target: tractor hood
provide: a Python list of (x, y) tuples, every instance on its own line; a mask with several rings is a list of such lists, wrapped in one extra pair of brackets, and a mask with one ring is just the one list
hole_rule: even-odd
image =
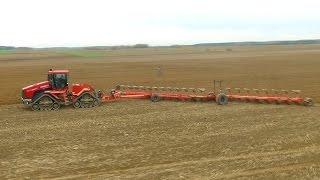
[(23, 88), (22, 89), (22, 96), (23, 98), (27, 98), (31, 99), (36, 92), (40, 92), (45, 90), (51, 87), (50, 86), (50, 85), (48, 81), (44, 81), (44, 82), (37, 83), (32, 85), (27, 86)]

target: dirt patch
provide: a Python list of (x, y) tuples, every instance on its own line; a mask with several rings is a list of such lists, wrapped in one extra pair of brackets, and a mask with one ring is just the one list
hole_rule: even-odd
[(191, 103), (169, 102), (153, 103), (141, 100), (106, 104), (93, 109), (77, 110), (70, 108), (64, 108), (58, 112), (35, 112), (27, 110), (18, 105), (0, 106), (0, 135), (2, 139), (0, 143), (1, 178), (20, 178), (24, 177), (37, 178), (139, 178), (147, 179), (162, 178), (176, 179), (181, 178), (243, 178), (247, 177), (262, 178), (312, 178), (319, 177), (320, 167), (319, 150), (320, 146), (319, 121), (320, 111), (319, 107), (308, 108), (297, 106), (288, 106), (243, 104), (233, 103), (226, 106), (219, 106), (213, 103)]

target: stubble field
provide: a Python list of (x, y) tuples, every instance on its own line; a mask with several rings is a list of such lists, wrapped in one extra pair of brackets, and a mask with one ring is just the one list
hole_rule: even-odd
[[(310, 107), (278, 105), (266, 105), (231, 103), (225, 107), (209, 103), (168, 102), (153, 103), (146, 101), (125, 101), (105, 104), (97, 108), (75, 110), (71, 108), (63, 108), (57, 112), (34, 112), (24, 108), (19, 103), (20, 92), (22, 87), (45, 79), (47, 70), (51, 68), (58, 69), (70, 69), (71, 82), (86, 82), (103, 91), (109, 90), (119, 84), (189, 87), (201, 87), (212, 89), (212, 80), (223, 80), (226, 87), (264, 88), (271, 89), (300, 89), (307, 96), (319, 102), (320, 74), (320, 45), (303, 45), (298, 46), (282, 46), (194, 47), (111, 50), (88, 50), (26, 51), (0, 53), (0, 119), (1, 123), (0, 134), (0, 177), (5, 178), (77, 178), (135, 178), (150, 179), (167, 178), (171, 179), (186, 178), (209, 179), (240, 178), (315, 178), (320, 176), (320, 121), (320, 106)], [(157, 67), (162, 68), (162, 75), (158, 76)]]

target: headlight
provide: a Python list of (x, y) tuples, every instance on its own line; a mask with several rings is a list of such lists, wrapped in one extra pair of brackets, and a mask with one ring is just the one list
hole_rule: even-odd
[(22, 90), (21, 95), (22, 98), (25, 98), (24, 90)]

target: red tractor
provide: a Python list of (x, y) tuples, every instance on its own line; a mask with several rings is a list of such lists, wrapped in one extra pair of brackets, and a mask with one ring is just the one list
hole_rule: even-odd
[(101, 95), (100, 91), (95, 91), (93, 87), (87, 84), (74, 84), (70, 87), (68, 83), (68, 78), (69, 70), (54, 70), (50, 69), (48, 72), (48, 77), (47, 81), (41, 82), (22, 88), (22, 96), (21, 98), (24, 105), (30, 106), (33, 110), (37, 111), (42, 110), (55, 110), (59, 109), (61, 105), (69, 105), (73, 104), (74, 108), (88, 108), (100, 105), (101, 99)]

